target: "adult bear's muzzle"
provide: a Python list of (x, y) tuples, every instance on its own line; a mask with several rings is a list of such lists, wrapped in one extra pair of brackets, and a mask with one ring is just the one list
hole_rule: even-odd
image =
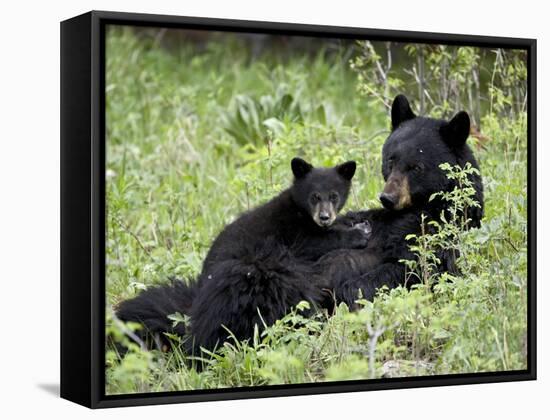
[(408, 177), (399, 171), (392, 171), (389, 178), (387, 180), (383, 191), (380, 195), (379, 198), (382, 204), (386, 209), (393, 210), (400, 210), (411, 206), (412, 202), (409, 185)]

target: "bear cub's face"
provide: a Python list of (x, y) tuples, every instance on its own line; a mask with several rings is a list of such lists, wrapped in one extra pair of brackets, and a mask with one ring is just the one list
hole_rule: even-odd
[(338, 213), (343, 207), (347, 199), (351, 184), (351, 180), (355, 174), (356, 164), (354, 161), (349, 161), (331, 168), (315, 168), (310, 164), (304, 160), (296, 157), (292, 160), (291, 165), (294, 176), (294, 183), (291, 189), (291, 194), (294, 201), (305, 213), (309, 214), (314, 222), (319, 226), (323, 228), (327, 228), (331, 226), (335, 220)]
[(394, 100), (391, 113), (392, 125), (392, 132), (384, 144), (382, 155), (382, 170), (385, 183), (384, 190), (380, 195), (380, 199), (384, 207), (391, 210), (400, 210), (415, 206), (422, 206), (426, 204), (433, 193), (450, 189), (450, 183), (445, 174), (438, 166), (442, 163), (447, 162), (453, 165), (457, 164), (457, 157), (463, 153), (470, 130), (470, 120), (468, 114), (463, 111), (458, 113), (449, 121), (415, 116), (405, 96), (399, 94)]

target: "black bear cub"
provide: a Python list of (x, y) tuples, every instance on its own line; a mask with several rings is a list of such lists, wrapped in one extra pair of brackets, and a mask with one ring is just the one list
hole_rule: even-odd
[[(368, 233), (363, 230), (332, 226), (338, 213), (346, 202), (356, 167), (355, 162), (351, 161), (329, 168), (316, 168), (300, 158), (294, 158), (291, 163), (294, 180), (293, 185), (268, 202), (243, 214), (223, 230), (214, 241), (204, 263), (198, 281), (187, 286), (180, 282), (167, 286), (149, 289), (136, 298), (120, 304), (116, 315), (122, 320), (141, 322), (151, 334), (173, 331), (181, 335), (188, 335), (187, 351), (198, 354), (200, 346), (211, 350), (226, 340), (230, 330), (239, 340), (252, 337), (255, 323), (261, 328), (264, 324), (269, 325), (287, 313), (290, 308), (303, 300), (316, 304), (323, 299), (321, 287), (315, 281), (313, 262), (334, 249), (364, 248), (368, 242)], [(175, 312), (190, 314), (190, 332), (181, 328), (173, 330), (167, 316)]]
[[(331, 283), (338, 301), (343, 301), (352, 307), (360, 289), (364, 298), (372, 299), (380, 286), (396, 287), (405, 284), (406, 268), (401, 259), (414, 260), (415, 256), (410, 250), (406, 236), (410, 234), (421, 234), (421, 218), (424, 214), (428, 220), (439, 220), (442, 211), (446, 211), (449, 204), (439, 198), (431, 199), (433, 194), (442, 191), (450, 191), (459, 186), (438, 166), (445, 162), (463, 167), (468, 163), (479, 170), (478, 163), (466, 142), (470, 131), (470, 120), (466, 111), (458, 112), (452, 119), (447, 120), (416, 116), (411, 109), (406, 96), (398, 95), (393, 102), (391, 113), (391, 133), (384, 144), (382, 152), (382, 169), (385, 185), (380, 197), (383, 208), (350, 213), (338, 220), (336, 224), (367, 223), (372, 230), (368, 245), (364, 250), (344, 250), (332, 252), (322, 258), (320, 262), (327, 283)], [(479, 227), (483, 214), (483, 188), (481, 176), (475, 173), (471, 179), (479, 207), (472, 207), (467, 210), (468, 227)], [(455, 251), (449, 250), (440, 255), (441, 271), (455, 272)], [(415, 278), (410, 278), (408, 285), (412, 284)]]

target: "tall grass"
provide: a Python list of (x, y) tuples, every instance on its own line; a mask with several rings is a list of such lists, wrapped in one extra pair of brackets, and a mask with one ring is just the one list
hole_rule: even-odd
[(485, 142), (470, 141), (480, 162), (486, 194), (486, 215), (481, 229), (464, 233), (462, 259), (467, 268), (463, 276), (433, 278), (434, 288), (398, 289), (380, 295), (372, 302), (364, 302), (361, 310), (351, 313), (342, 305), (331, 318), (324, 314), (304, 319), (302, 305), (249, 342), (230, 341), (210, 357), (196, 360), (181, 352), (145, 351), (132, 342), (112, 316), (112, 307), (148, 287), (166, 282), (169, 277), (192, 278), (199, 273), (203, 259), (215, 235), (241, 212), (266, 200), (291, 183), (290, 159), (298, 154), (318, 165), (330, 165), (352, 158), (360, 164), (346, 209), (362, 209), (378, 206), (376, 198), (381, 188), (380, 155), (389, 124), (385, 108), (357, 93), (357, 74), (350, 68), (350, 45), (303, 54), (266, 48), (258, 52), (238, 37), (220, 37), (199, 47), (185, 42), (177, 48), (163, 46), (160, 37), (149, 37), (119, 27), (107, 30), (107, 278), (107, 333), (130, 348), (124, 356), (110, 345), (107, 350), (106, 385), (109, 394), (309, 382), (380, 377), (522, 369), (526, 367), (526, 112), (519, 112), (511, 118), (501, 118), (496, 108), (482, 118)]

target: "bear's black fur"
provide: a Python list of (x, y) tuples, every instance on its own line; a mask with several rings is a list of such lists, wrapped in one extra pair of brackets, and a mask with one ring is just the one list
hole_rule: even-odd
[[(316, 168), (296, 157), (292, 161), (293, 185), (265, 204), (242, 215), (222, 231), (213, 243), (204, 262), (198, 281), (186, 286), (179, 281), (170, 286), (149, 289), (134, 299), (120, 303), (116, 314), (121, 320), (142, 322), (149, 333), (175, 332), (180, 335), (188, 334), (191, 339), (186, 350), (197, 354), (200, 347), (213, 349), (228, 337), (227, 327), (239, 340), (251, 337), (256, 323), (261, 329), (264, 322), (268, 325), (283, 316), (293, 306), (303, 300), (316, 304), (321, 300), (322, 290), (313, 280), (314, 261), (332, 250), (366, 247), (368, 234), (360, 229), (349, 229), (341, 223), (338, 228), (331, 227), (347, 198), (356, 166), (352, 161), (330, 168)], [(175, 312), (190, 315), (190, 331), (184, 331), (183, 327), (173, 330), (167, 316)]]
[[(409, 245), (405, 238), (408, 234), (421, 234), (421, 214), (427, 215), (427, 220), (439, 220), (442, 211), (446, 211), (447, 203), (438, 198), (429, 201), (432, 194), (442, 191), (451, 191), (456, 185), (438, 165), (445, 162), (463, 167), (468, 162), (479, 171), (479, 167), (466, 141), (470, 131), (470, 121), (467, 112), (459, 112), (449, 121), (415, 116), (405, 96), (399, 94), (393, 102), (391, 115), (392, 131), (382, 149), (382, 171), (385, 182), (384, 189), (380, 196), (383, 208), (351, 213), (339, 219), (336, 224), (369, 223), (372, 230), (367, 248), (360, 250), (344, 250), (334, 251), (324, 256), (318, 263), (327, 277), (325, 281), (331, 284), (337, 301), (343, 301), (352, 306), (361, 288), (363, 297), (369, 300), (373, 298), (378, 288), (385, 285), (392, 288), (405, 283), (405, 267), (399, 260), (416, 258), (409, 249)], [(480, 175), (472, 175), (475, 197), (480, 206), (468, 209), (469, 227), (479, 227), (483, 213), (483, 187)], [(449, 251), (441, 255), (442, 264), (441, 271), (455, 271), (455, 252)]]

